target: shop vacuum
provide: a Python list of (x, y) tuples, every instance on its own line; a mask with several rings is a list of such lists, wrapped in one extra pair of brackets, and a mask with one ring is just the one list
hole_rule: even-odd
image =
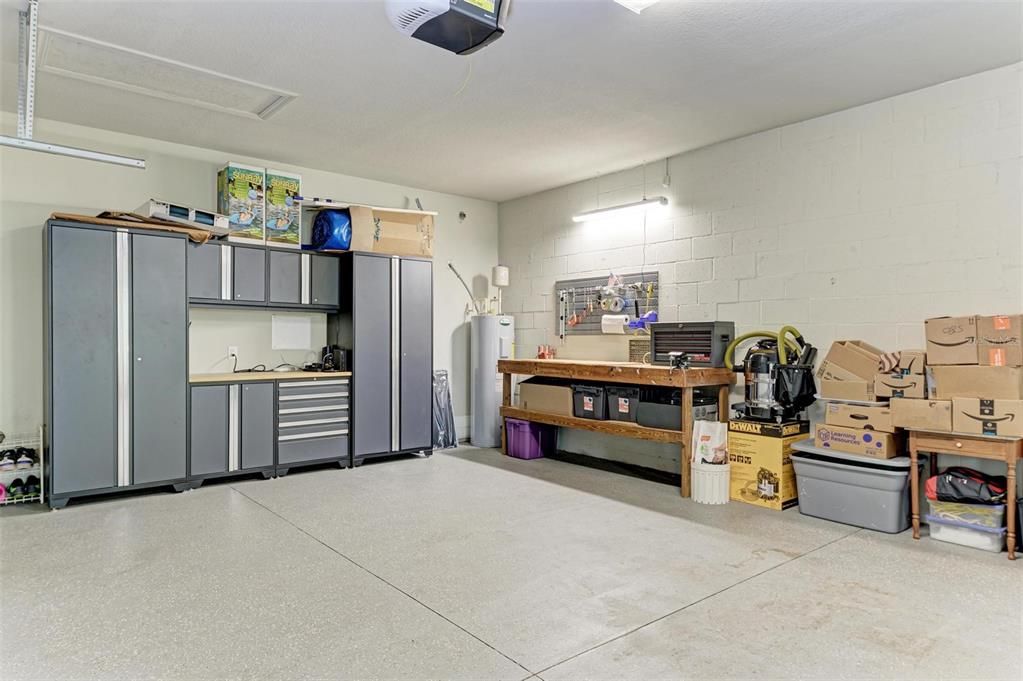
[[(776, 333), (757, 331), (738, 336), (730, 343), (725, 353), (725, 366), (744, 376), (745, 386), (745, 400), (731, 407), (741, 418), (778, 423), (799, 418), (800, 413), (815, 401), (816, 388), (813, 365), (817, 352), (794, 327), (785, 326)], [(738, 345), (755, 338), (759, 339), (747, 352), (741, 364), (735, 366), (734, 357)]]

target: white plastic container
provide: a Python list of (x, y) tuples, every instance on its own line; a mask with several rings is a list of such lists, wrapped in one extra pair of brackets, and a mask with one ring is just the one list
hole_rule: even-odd
[(946, 542), (997, 553), (1002, 551), (1005, 546), (1006, 528), (987, 528), (957, 523), (953, 521), (946, 521), (927, 514), (926, 519), (929, 525), (931, 538)]
[(703, 504), (717, 505), (729, 503), (730, 464), (711, 464), (700, 462), (692, 462), (692, 497), (695, 502)]

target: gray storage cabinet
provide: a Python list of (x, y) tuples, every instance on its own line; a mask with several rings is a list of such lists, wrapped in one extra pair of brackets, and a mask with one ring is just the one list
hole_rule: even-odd
[(286, 252), (275, 250), (267, 251), (269, 262), (269, 302), (273, 304), (282, 304), (297, 305), (301, 303), (302, 269), (301, 265), (302, 255), (298, 252)]
[(335, 256), (320, 255), (310, 254), (309, 266), (310, 270), (310, 305), (336, 308), (340, 301), (340, 291), (339, 258)]
[(232, 246), (232, 261), (233, 269), (232, 280), (232, 301), (246, 303), (266, 303), (267, 298), (266, 285), (266, 249), (259, 247), (250, 247)]
[(271, 381), (258, 383), (243, 383), (240, 388), (240, 415), (239, 424), (240, 466), (241, 470), (272, 467), (274, 463), (274, 406), (275, 402), (274, 385)]
[(133, 483), (138, 484), (185, 478), (186, 470), (187, 338), (186, 266), (186, 243), (184, 239), (134, 233), (131, 239), (131, 304), (132, 388), (131, 392), (132, 474)]
[(222, 254), (223, 248), (220, 244), (208, 242), (204, 244), (189, 243), (187, 250), (187, 272), (188, 296), (190, 300), (215, 302), (222, 300)]
[(346, 376), (332, 377), (315, 377), (304, 380), (280, 380), (277, 385), (277, 475), (286, 475), (290, 468), (304, 464), (335, 462), (344, 468), (351, 465), (350, 440), (350, 379)]
[(432, 447), (432, 335), (432, 264), (431, 260), (357, 253), (344, 256), (341, 261), (341, 288), (343, 293), (338, 326), (340, 342), (352, 350), (353, 389), (352, 394), (352, 454), (356, 465), (367, 458), (403, 452), (430, 451)]
[(187, 456), (187, 343), (186, 242), (184, 235), (148, 233), (52, 220), (44, 230), (45, 346), (46, 417), (50, 466), (48, 472), (51, 507), (62, 507), (71, 497), (119, 489), (170, 483), (183, 490)]
[(190, 423), (190, 477), (194, 479), (213, 474), (224, 473), (228, 471), (229, 443), (229, 387), (224, 385), (191, 386)]

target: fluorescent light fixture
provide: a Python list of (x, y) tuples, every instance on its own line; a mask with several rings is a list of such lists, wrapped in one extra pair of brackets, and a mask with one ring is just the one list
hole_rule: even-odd
[(660, 0), (615, 0), (617, 3), (638, 14), (643, 10), (657, 3)]
[(145, 160), (61, 145), (9, 136), (0, 136), (0, 146), (4, 146), (67, 156), (86, 160), (102, 162), (141, 169), (145, 169), (146, 165)]
[(654, 206), (666, 206), (669, 200), (663, 196), (647, 198), (640, 201), (598, 209), (574, 215), (571, 219), (575, 222), (584, 222), (596, 219), (602, 219), (607, 217), (625, 214), (642, 212)]

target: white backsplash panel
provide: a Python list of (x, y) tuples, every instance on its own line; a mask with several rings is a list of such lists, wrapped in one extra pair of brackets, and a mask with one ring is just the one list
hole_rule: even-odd
[[(326, 313), (299, 314), (274, 312), (269, 310), (246, 310), (234, 308), (202, 308), (192, 307), (190, 311), (189, 344), (189, 368), (191, 374), (224, 372), (232, 369), (233, 363), (228, 354), (228, 346), (238, 347), (238, 369), (244, 369), (262, 363), (269, 369), (283, 362), (299, 365), (319, 360), (320, 348), (327, 344)], [(274, 350), (273, 345), (273, 318), (275, 317), (287, 317), (292, 324), (297, 319), (308, 320), (310, 344), (308, 349)]]

